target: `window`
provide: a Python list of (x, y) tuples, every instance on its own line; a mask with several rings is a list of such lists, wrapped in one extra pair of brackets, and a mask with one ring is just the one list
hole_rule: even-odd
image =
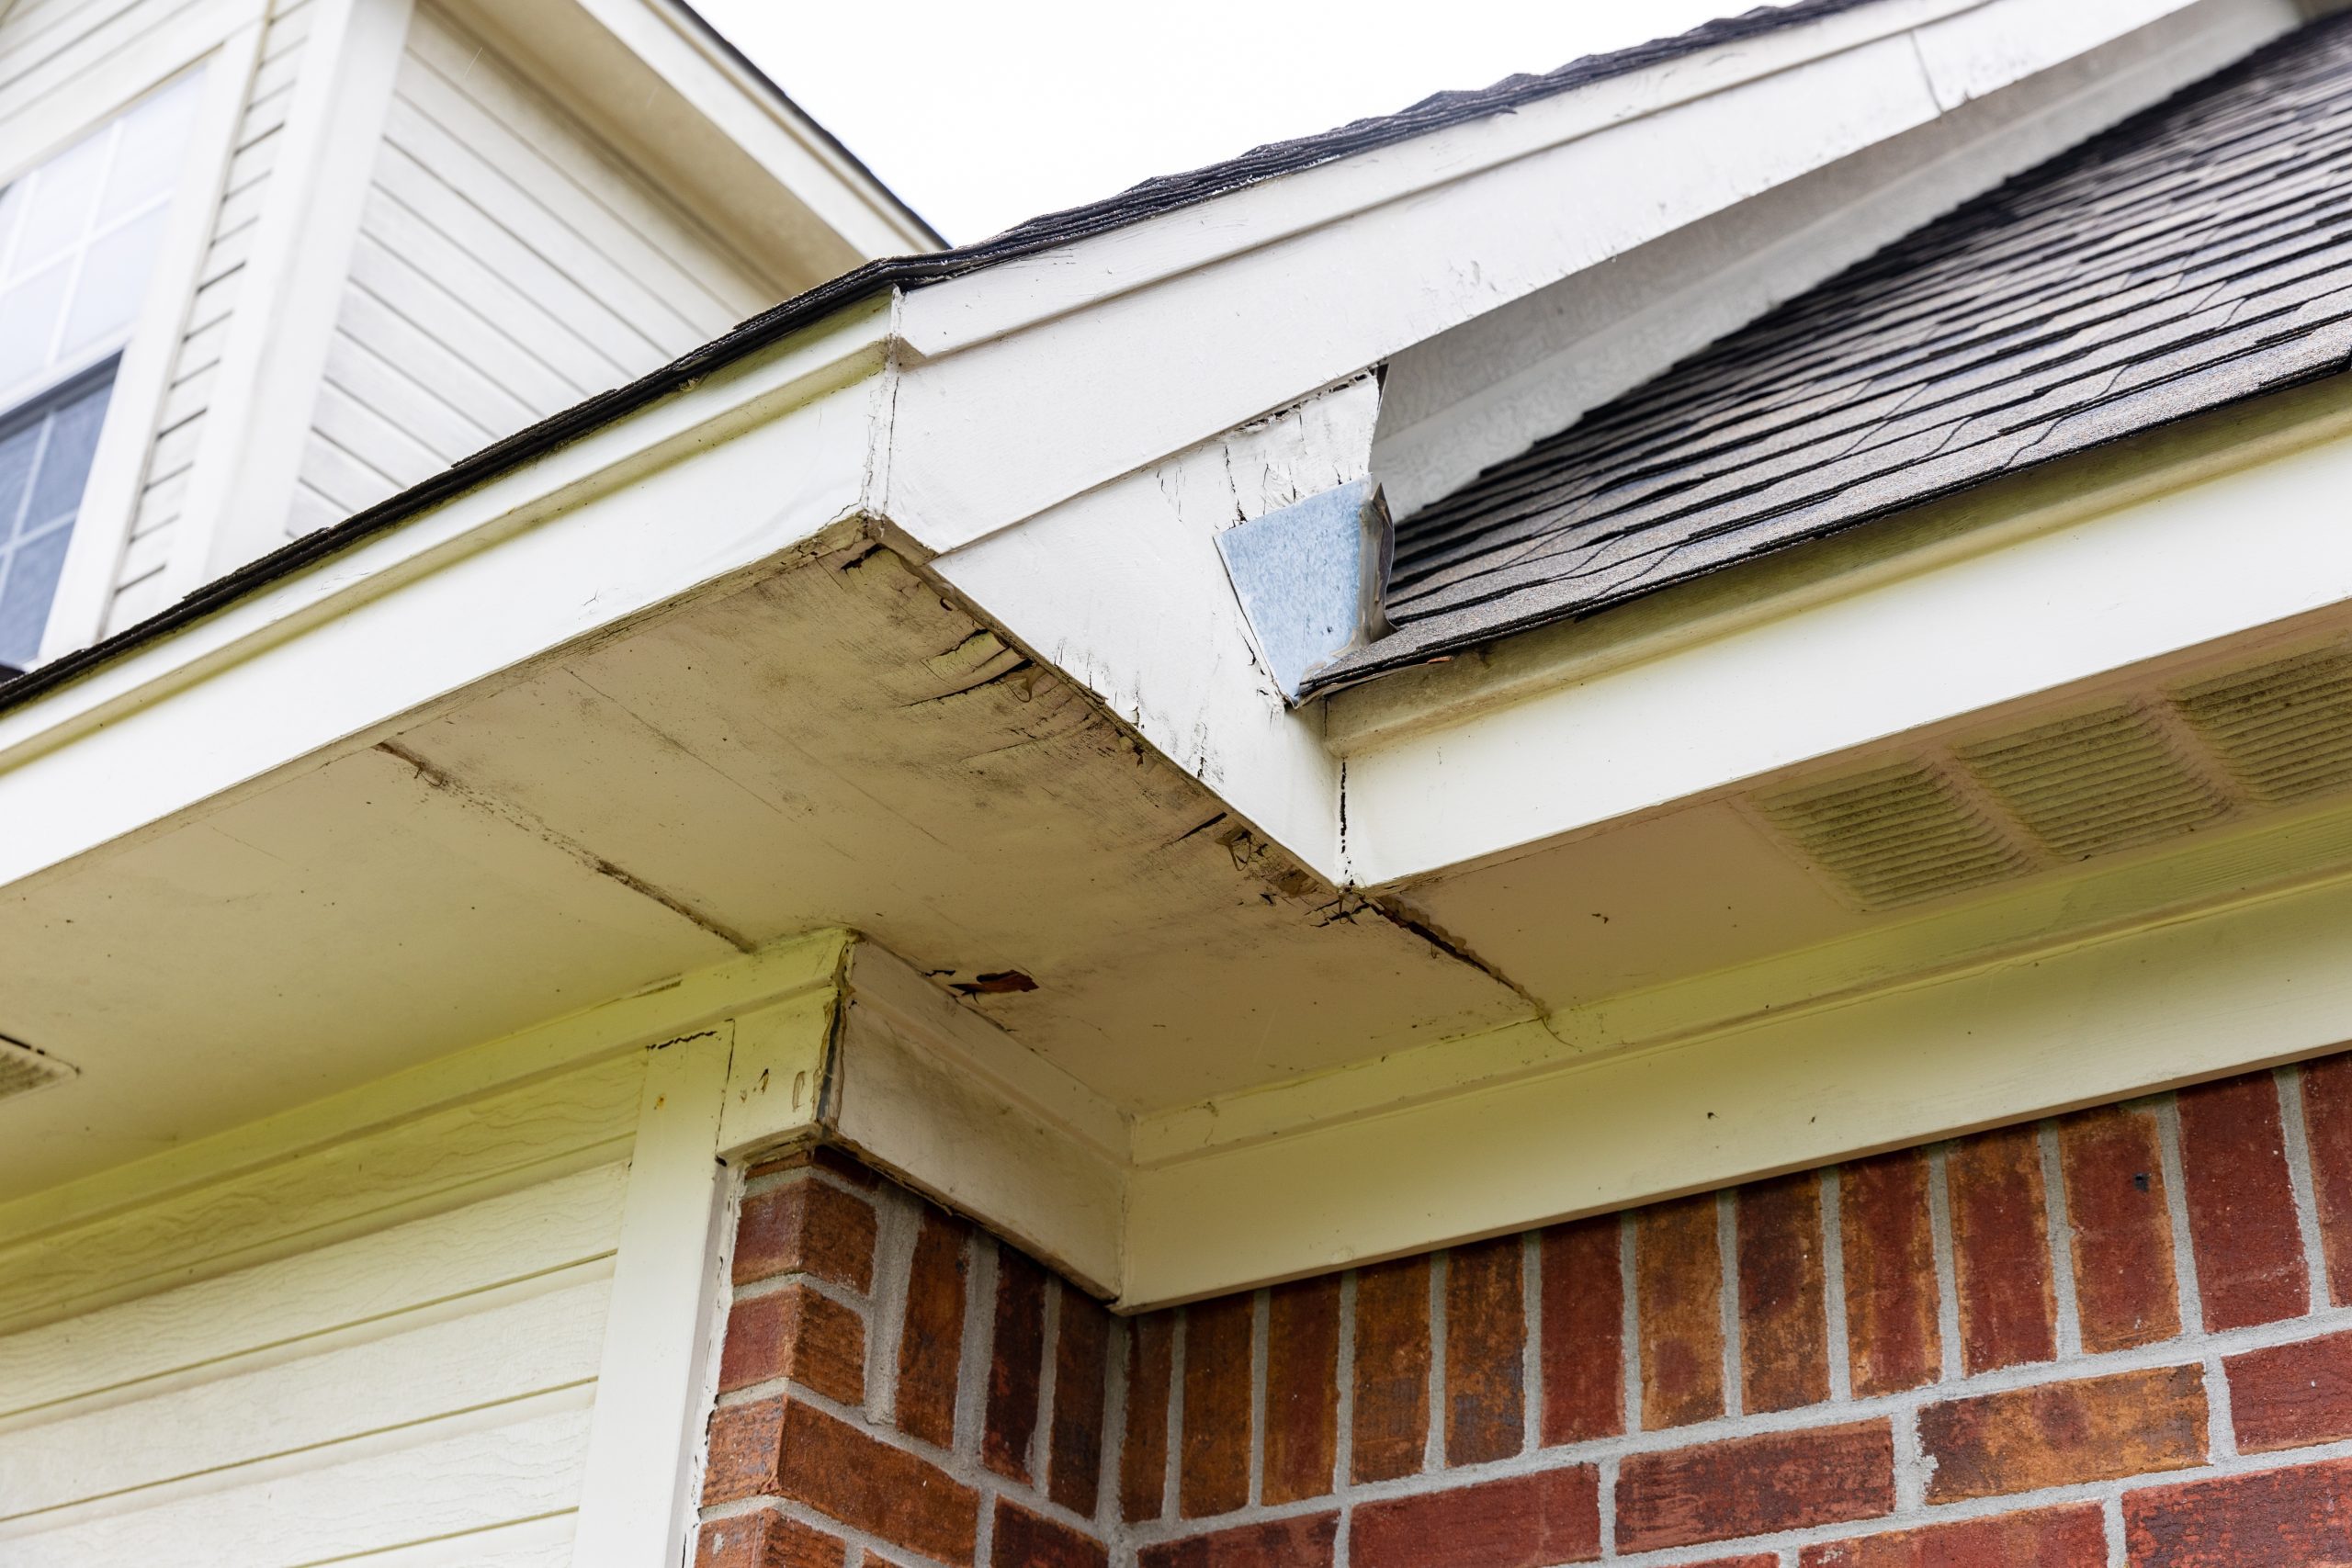
[(187, 75), (153, 95), (0, 190), (0, 665), (21, 667), (36, 659), (97, 443), (119, 357), (143, 301), (175, 188), (195, 106), (196, 78)]

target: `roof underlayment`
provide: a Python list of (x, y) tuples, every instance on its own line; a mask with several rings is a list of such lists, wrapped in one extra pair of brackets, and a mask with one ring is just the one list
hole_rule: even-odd
[(1397, 632), (1317, 675), (1327, 687), (1608, 605), (2109, 441), (2343, 369), (2352, 355), (2352, 17), (2314, 22), (2189, 89), (1951, 212), (1478, 478), (1400, 524), (1387, 608)]

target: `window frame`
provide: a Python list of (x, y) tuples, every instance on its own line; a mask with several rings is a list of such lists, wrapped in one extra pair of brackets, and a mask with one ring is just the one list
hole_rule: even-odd
[[(37, 390), (0, 411), (0, 443), (27, 427), (40, 425), (56, 410), (103, 388), (107, 393), (108, 408), (101, 417), (100, 437), (103, 441), (104, 420), (111, 415), (112, 388), (119, 370), (121, 349), (119, 344), (94, 363), (78, 357), (70, 372), (40, 383)], [(0, 679), (8, 671), (19, 668), (0, 649)], [(79, 530), (82, 521), (78, 502), (75, 514), (69, 525), (69, 555), (72, 532)], [(4, 596), (9, 569), (0, 565), (0, 596)], [(28, 474), (28, 491), (38, 489), (39, 468)], [(0, 535), (7, 534), (14, 520), (0, 518)], [(95, 475), (96, 453), (94, 443), (91, 474)], [(89, 476), (85, 477), (84, 496), (87, 495)], [(53, 610), (56, 596), (52, 591), (51, 604)]]
[(0, 412), (2, 420), (50, 400), (112, 360), (112, 387), (87, 480), (40, 641), (36, 665), (97, 640), (112, 602), (161, 412), (218, 209), (245, 97), (258, 65), (264, 25), (257, 18), (232, 28), (149, 74), (136, 90), (111, 96), (88, 113), (44, 124), (40, 144), (0, 145), (0, 185), (11, 184), (180, 79), (200, 75), (185, 157), (169, 197), (163, 231), (145, 286), (129, 326), (63, 365)]

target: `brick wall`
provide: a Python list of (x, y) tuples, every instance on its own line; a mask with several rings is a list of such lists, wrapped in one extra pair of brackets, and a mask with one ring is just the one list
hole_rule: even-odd
[(1525, 1568), (1592, 1560), (1711, 1568), (2181, 1568), (2352, 1564), (2352, 1055), (1118, 1322), (1031, 1262), (844, 1161), (770, 1170), (749, 1185), (706, 1499), (703, 1562), (857, 1568), (867, 1562), (1164, 1568)]

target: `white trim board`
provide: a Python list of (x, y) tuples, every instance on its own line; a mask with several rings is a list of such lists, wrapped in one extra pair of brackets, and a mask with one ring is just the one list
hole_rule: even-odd
[(98, 636), (116, 588), (164, 404), (218, 216), (224, 180), (260, 56), (266, 26), (258, 19), (246, 24), (193, 68), (203, 71), (202, 98), (188, 137), (188, 151), (147, 289), (114, 377), (107, 410), (43, 636), (42, 655), (49, 659), (86, 645)]

